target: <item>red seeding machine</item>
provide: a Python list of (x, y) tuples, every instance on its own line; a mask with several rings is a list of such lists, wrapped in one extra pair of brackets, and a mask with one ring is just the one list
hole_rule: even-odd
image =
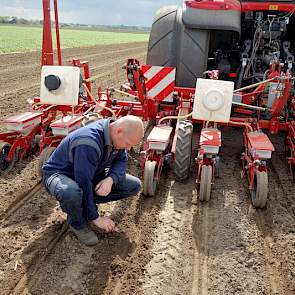
[[(198, 153), (195, 160), (197, 167), (196, 181), (200, 201), (208, 201), (216, 177), (222, 139), (222, 126), (229, 126), (243, 129), (242, 175), (247, 176), (253, 207), (264, 208), (267, 202), (268, 189), (268, 172), (267, 163), (275, 150), (268, 134), (285, 133), (286, 162), (290, 173), (290, 181), (295, 180), (295, 113), (294, 64), (295, 4), (291, 1), (261, 1), (213, 0), (185, 1), (182, 7), (167, 6), (159, 10), (155, 16), (150, 36), (146, 65), (141, 65), (137, 59), (129, 59), (124, 67), (128, 81), (118, 89), (98, 90), (97, 99), (92, 96), (88, 62), (74, 60), (67, 66), (62, 65), (58, 23), (57, 0), (53, 0), (54, 4), (58, 65), (54, 64), (51, 30), (50, 0), (43, 0), (44, 18), (40, 98), (31, 99), (31, 111), (4, 120), (8, 131), (0, 135), (1, 144), (0, 167), (1, 171), (10, 170), (16, 161), (37, 150), (41, 151), (40, 167), (62, 139), (70, 132), (100, 117), (118, 117), (131, 114), (151, 122), (153, 127), (147, 138), (141, 153), (141, 162), (143, 182), (143, 193), (148, 196), (155, 196), (164, 164), (168, 164), (173, 168), (176, 180), (183, 181), (189, 177), (192, 158), (192, 144), (198, 145)], [(196, 123), (202, 127), (197, 142), (193, 142), (193, 127)]]

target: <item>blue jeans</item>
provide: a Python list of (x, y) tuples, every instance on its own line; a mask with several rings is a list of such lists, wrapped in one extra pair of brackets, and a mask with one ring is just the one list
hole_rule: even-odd
[[(76, 182), (67, 176), (62, 174), (57, 173), (43, 179), (43, 182), (45, 187), (51, 195), (55, 196), (58, 201), (63, 212), (65, 212), (68, 216), (68, 221), (74, 228), (79, 229), (84, 228), (87, 224), (86, 209), (83, 205), (83, 192)], [(126, 176), (123, 180), (112, 187), (110, 194), (104, 197), (96, 195), (94, 190), (93, 192), (95, 204), (111, 202), (119, 200), (136, 195), (140, 191), (141, 187), (141, 182), (138, 178), (128, 174)], [(95, 185), (102, 179), (107, 176), (103, 176), (97, 179), (93, 186), (95, 189)]]

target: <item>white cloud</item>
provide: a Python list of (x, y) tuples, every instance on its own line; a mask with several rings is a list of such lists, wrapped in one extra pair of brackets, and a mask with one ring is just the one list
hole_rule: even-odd
[(1, 16), (15, 16), (20, 18), (33, 19), (43, 19), (43, 14), (42, 10), (38, 9), (31, 9), (22, 7), (8, 6), (1, 7), (1, 4), (0, 7), (0, 12)]
[[(136, 0), (132, 1), (128, 0), (103, 0), (99, 1), (95, 0), (59, 0), (59, 14), (60, 22), (69, 23), (98, 24), (121, 25), (119, 24), (129, 25), (150, 26), (156, 10), (162, 6), (169, 5), (180, 4), (183, 0)], [(42, 4), (42, 0), (1, 0), (0, 7), (0, 15), (23, 17), (30, 19), (43, 19)]]

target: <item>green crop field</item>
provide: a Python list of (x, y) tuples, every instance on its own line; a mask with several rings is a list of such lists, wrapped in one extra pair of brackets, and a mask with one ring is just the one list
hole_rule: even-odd
[[(129, 33), (97, 31), (62, 29), (60, 31), (62, 49), (63, 48), (84, 47), (96, 45), (135, 42), (147, 41), (149, 35), (145, 33)], [(42, 43), (42, 28), (40, 27), (19, 26), (9, 25), (0, 25), (0, 54), (3, 53), (22, 52), (40, 50)]]

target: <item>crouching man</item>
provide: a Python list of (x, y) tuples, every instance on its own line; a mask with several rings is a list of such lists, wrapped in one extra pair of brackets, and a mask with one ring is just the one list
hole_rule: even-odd
[(120, 200), (137, 194), (141, 188), (141, 183), (139, 179), (126, 173), (127, 159), (128, 159), (127, 150), (136, 145), (142, 140), (144, 133), (144, 129), (142, 121), (138, 118), (134, 116), (126, 116), (114, 121), (107, 119), (103, 119), (74, 131), (64, 138), (57, 148), (43, 166), (43, 182), (47, 190), (59, 201), (61, 209), (67, 214), (70, 229), (76, 236), (80, 242), (88, 246), (94, 245), (99, 241), (96, 235), (88, 226), (89, 221), (100, 229), (109, 232), (113, 231), (115, 227), (115, 223), (109, 218), (99, 216), (96, 204)]

